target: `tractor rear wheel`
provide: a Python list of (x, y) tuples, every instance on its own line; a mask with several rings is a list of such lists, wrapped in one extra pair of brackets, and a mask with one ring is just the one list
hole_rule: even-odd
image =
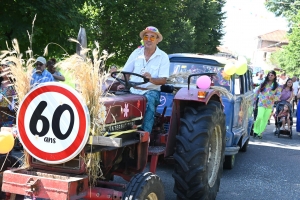
[(225, 136), (226, 132), (225, 125), (225, 117), (220, 103), (215, 101), (210, 101), (207, 105), (201, 106), (195, 109), (194, 107), (186, 107), (183, 116), (180, 120), (180, 130), (176, 138), (177, 139), (176, 150), (174, 155), (175, 163), (175, 169), (173, 175), (175, 180), (174, 191), (177, 195), (177, 199), (200, 200), (210, 200), (215, 199), (219, 188), (221, 175), (223, 170), (223, 166), (225, 145)]
[(160, 178), (156, 175), (150, 172), (146, 172), (148, 173), (143, 173), (135, 175), (130, 181), (127, 186), (122, 198), (124, 200), (165, 200), (164, 187)]

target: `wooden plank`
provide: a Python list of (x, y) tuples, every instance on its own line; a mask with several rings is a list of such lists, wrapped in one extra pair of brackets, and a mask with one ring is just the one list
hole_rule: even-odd
[(14, 128), (10, 127), (1, 127), (1, 132), (4, 131), (12, 132), (12, 129)]
[(101, 136), (90, 136), (87, 144), (96, 145), (106, 146), (115, 147), (121, 147), (122, 145), (122, 138), (112, 138)]

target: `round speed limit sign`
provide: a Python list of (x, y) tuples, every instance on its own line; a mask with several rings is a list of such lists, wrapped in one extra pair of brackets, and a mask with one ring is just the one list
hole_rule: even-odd
[(19, 137), (25, 149), (35, 158), (43, 162), (51, 164), (58, 164), (66, 162), (78, 155), (84, 147), (87, 141), (89, 134), (89, 128), (90, 124), (89, 113), (87, 107), (76, 90), (62, 83), (51, 82), (47, 83), (41, 84), (39, 86), (31, 90), (25, 97), (19, 108), (17, 115), (17, 126), (19, 133)]

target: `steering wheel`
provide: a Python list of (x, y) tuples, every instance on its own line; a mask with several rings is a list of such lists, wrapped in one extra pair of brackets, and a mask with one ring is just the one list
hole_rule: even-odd
[[(134, 73), (130, 72), (122, 71), (116, 71), (111, 73), (111, 77), (114, 78), (123, 85), (125, 86), (125, 91), (129, 91), (131, 87), (133, 87), (144, 84), (149, 82), (149, 79), (139, 74)], [(126, 75), (131, 75), (139, 77), (143, 79), (143, 82), (138, 82), (130, 81), (128, 76)], [(118, 74), (122, 74), (124, 79), (119, 78), (118, 75)]]

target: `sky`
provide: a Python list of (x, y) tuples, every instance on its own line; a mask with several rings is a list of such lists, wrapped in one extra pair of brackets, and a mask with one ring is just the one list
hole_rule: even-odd
[(264, 34), (277, 30), (288, 30), (288, 25), (287, 21), (283, 18), (279, 17), (275, 17), (275, 15), (267, 10), (264, 5), (264, 0), (227, 0), (227, 2), (223, 9), (226, 13), (226, 18), (224, 22), (224, 30), (225, 34), (222, 40), (222, 46), (224, 46), (235, 53), (251, 58), (253, 54), (253, 52), (257, 46), (257, 42), (255, 40), (258, 36)]

